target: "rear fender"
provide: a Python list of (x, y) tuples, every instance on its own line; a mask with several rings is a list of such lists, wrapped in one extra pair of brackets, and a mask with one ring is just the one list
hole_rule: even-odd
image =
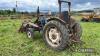
[(52, 18), (47, 20), (48, 22), (53, 20), (58, 21), (63, 24), (66, 25), (66, 22), (58, 18)]

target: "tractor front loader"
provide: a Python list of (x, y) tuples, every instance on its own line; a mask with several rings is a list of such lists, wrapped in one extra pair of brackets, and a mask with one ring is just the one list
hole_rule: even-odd
[[(84, 15), (83, 16), (81, 20), (81, 21), (86, 22), (100, 22), (100, 9), (99, 9), (95, 11), (95, 8), (94, 11), (88, 14)], [(99, 13), (99, 14), (98, 15), (98, 13)]]

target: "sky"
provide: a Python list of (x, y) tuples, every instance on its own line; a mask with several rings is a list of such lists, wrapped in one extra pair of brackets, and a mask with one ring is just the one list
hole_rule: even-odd
[[(52, 11), (57, 11), (58, 9), (58, 5), (57, 0), (1, 0), (0, 3), (0, 9), (11, 9), (15, 7), (16, 7), (16, 1), (19, 1), (17, 2), (18, 6), (18, 10), (21, 11), (36, 11), (38, 6), (39, 6), (41, 10), (48, 10), (48, 9)], [(72, 4), (71, 9), (72, 10), (77, 11), (91, 9), (96, 8), (100, 8), (100, 0), (70, 0)], [(65, 7), (64, 5), (63, 7)]]

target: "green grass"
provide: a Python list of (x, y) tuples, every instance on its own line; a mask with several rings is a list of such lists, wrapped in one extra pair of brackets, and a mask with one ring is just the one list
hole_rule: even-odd
[[(32, 41), (32, 39), (28, 39), (25, 33), (18, 33), (18, 30), (20, 26), (22, 21), (20, 20), (12, 20), (9, 19), (5, 20), (0, 20), (0, 56), (84, 56), (89, 55), (88, 53), (84, 53), (74, 52), (71, 51), (70, 48), (67, 49), (63, 51), (59, 52), (60, 51), (55, 51), (51, 49), (50, 49), (45, 45), (43, 40), (40, 34), (39, 35), (37, 31), (35, 35), (35, 37)], [(100, 40), (100, 23), (88, 22), (90, 23), (81, 22), (82, 27), (83, 29), (83, 33), (82, 38), (81, 38), (83, 42), (86, 42), (80, 46), (82, 47), (79, 47), (78, 43), (76, 46), (78, 48), (94, 48), (96, 52), (96, 55), (94, 54), (91, 55), (94, 56), (100, 56), (99, 53), (100, 55), (100, 42), (99, 44)]]

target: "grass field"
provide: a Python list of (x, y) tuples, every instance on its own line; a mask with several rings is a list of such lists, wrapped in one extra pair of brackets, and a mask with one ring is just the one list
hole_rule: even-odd
[(93, 48), (95, 49), (95, 53), (83, 53), (75, 51), (71, 51), (70, 48), (67, 49), (63, 51), (55, 51), (50, 49), (45, 45), (43, 40), (42, 39), (41, 35), (40, 34), (39, 35), (37, 31), (35, 34), (36, 35), (35, 37), (32, 41), (32, 39), (28, 39), (25, 33), (18, 33), (18, 30), (21, 24), (21, 20), (11, 20), (9, 19), (5, 20), (0, 20), (0, 56), (100, 56), (100, 42), (99, 44), (100, 40), (100, 23), (88, 22), (89, 23), (83, 22), (81, 22), (81, 23), (83, 30), (83, 34), (81, 38), (84, 43), (85, 44), (80, 45), (82, 46), (80, 48), (78, 44), (74, 46), (78, 48), (74, 49), (75, 50), (81, 48)]

